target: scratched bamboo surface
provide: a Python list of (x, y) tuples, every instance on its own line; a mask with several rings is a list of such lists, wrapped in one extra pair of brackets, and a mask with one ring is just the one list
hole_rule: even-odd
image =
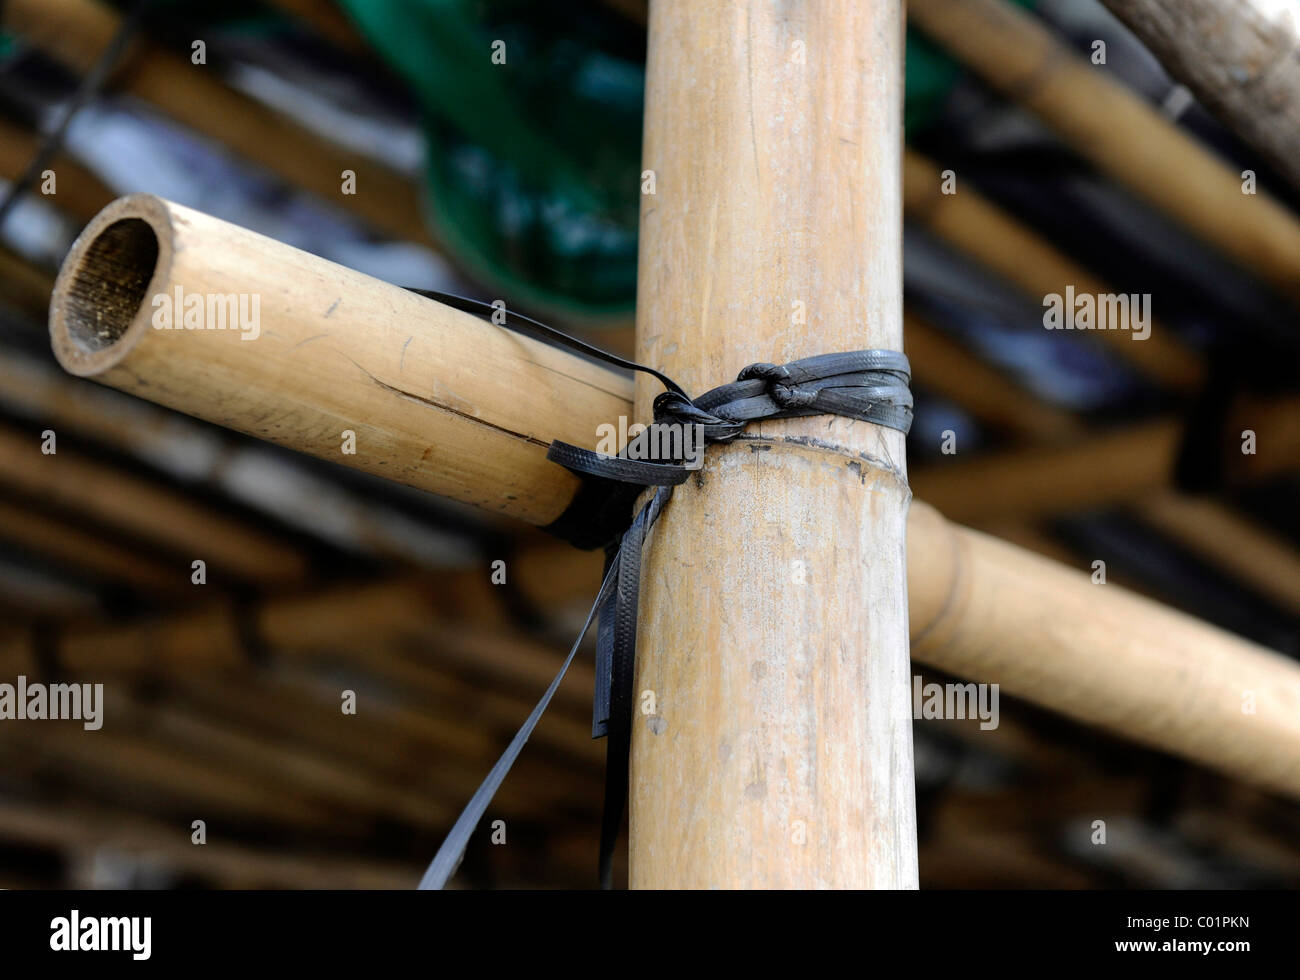
[[(508, 331), (484, 329), (476, 318), (208, 216), (149, 195), (134, 195), (114, 202), (86, 227), (64, 262), (50, 307), (50, 324), (55, 352), (66, 370), (233, 429), (429, 491), (544, 525), (560, 515), (578, 482), (544, 458), (551, 439), (590, 445), (596, 436), (589, 419), (615, 419), (626, 405), (625, 382), (612, 372)], [(240, 294), (258, 298), (258, 335), (233, 329), (154, 329), (154, 296), (173, 296), (178, 288), (183, 295)], [(355, 454), (345, 452), (347, 431), (355, 432)]]
[[(946, 616), (943, 635), (961, 657), (949, 662), (933, 639), (913, 650), (917, 658), (982, 682), (996, 681), (1029, 700), (1208, 764), (1221, 765), (1213, 749), (1175, 718), (1143, 722), (1151, 694), (1195, 681), (1187, 700), (1217, 700), (1236, 674), (1285, 691), (1294, 685), (1295, 666), (1277, 658), (1260, 660), (1258, 647), (1191, 618), (1136, 601), (1114, 585), (1099, 589), (1063, 570), (1042, 578), (1054, 589), (1047, 609), (1060, 603), (1090, 610), (1079, 621), (1110, 621), (1130, 616), (1167, 625), (1164, 616), (1174, 617), (1176, 628), (1143, 630), (1141, 644), (1125, 643), (1121, 658), (1134, 675), (1159, 679), (1151, 684), (1131, 685), (1120, 672), (1090, 673), (1098, 651), (1115, 646), (1103, 635), (1065, 619), (1043, 619), (1030, 604), (1011, 600), (995, 587), (968, 589), (939, 558), (957, 540), (974, 557), (961, 567), (997, 580), (1038, 582), (1041, 562), (1027, 552), (950, 524), (936, 531), (934, 510), (915, 507), (908, 528), (913, 557), (908, 570), (912, 636), (928, 635), (938, 610), (950, 605), (963, 611)], [(277, 440), (296, 449), (319, 452), (318, 434), (333, 418), (350, 387), (331, 377), (335, 361), (310, 362), (324, 379), (298, 390), (271, 377), (299, 362), (276, 363), (276, 354), (330, 327), (302, 320), (311, 310), (280, 321), (269, 318), (265, 321), (290, 333), (259, 361), (244, 352), (261, 344), (216, 331), (155, 331), (143, 325), (99, 361), (76, 361), (83, 373), (118, 385), (212, 421), (226, 423), (246, 416), (229, 414), (234, 406), (274, 421)], [(1080, 444), (1024, 449), (917, 473), (927, 498), (971, 519), (1064, 510), (1097, 500), (1100, 487), (1117, 503), (1167, 485), (1180, 423), (1168, 420), (1097, 435)], [(62, 655), (83, 666), (94, 662), (144, 665), (157, 656), (174, 664), (228, 662), (239, 655), (239, 639), (226, 609), (148, 628), (68, 634)], [(598, 424), (631, 413), (632, 385), (624, 378), (600, 372), (608, 386), (596, 399), (582, 372), (599, 370), (562, 351), (547, 351), (549, 399), (532, 409), (529, 424), (538, 432), (567, 431), (571, 440), (593, 445)], [(518, 394), (510, 385), (494, 385), (478, 390), (474, 425), (424, 402), (384, 396), (368, 409), (373, 430), (441, 432), (449, 439), (490, 439), (500, 453), (522, 444), (502, 431), (519, 425)], [(264, 629), (292, 650), (292, 636), (350, 635), (347, 622), (375, 622), (365, 603), (389, 620), (402, 621), (428, 614), (404, 584), (356, 596), (356, 602), (303, 600), (310, 614), (296, 614), (294, 602), (267, 607)], [(456, 452), (464, 467), (457, 475), (469, 498), (478, 494), (503, 513), (535, 521), (548, 519), (535, 500), (550, 500), (560, 509), (574, 491), (569, 473), (543, 460), (528, 493), (499, 501), (482, 495), (499, 476), (494, 454), (474, 451), (472, 442)], [(1258, 761), (1245, 760), (1234, 772), (1239, 778), (1278, 785), (1278, 759), (1300, 755), (1300, 742), (1271, 702), (1261, 700), (1258, 715), (1224, 714), (1226, 745), (1251, 744)], [(427, 391), (445, 390), (448, 378), (473, 375), (476, 355), (505, 342), (504, 359), (514, 358), (513, 344), (531, 344), (490, 326), (421, 300), (418, 305), (464, 330), (446, 341), (438, 359), (420, 359)], [(1272, 472), (1294, 462), (1298, 413), (1289, 400), (1278, 400), (1247, 409), (1243, 418), (1260, 431), (1261, 454), (1240, 460), (1241, 468)], [(523, 557), (519, 571), (530, 593), (545, 605), (582, 598), (565, 591), (564, 582), (594, 583), (600, 560), (574, 554), (568, 563), (585, 576), (554, 575), (554, 557)], [(221, 288), (245, 290), (278, 272), (296, 283), (300, 269), (229, 270), (211, 249), (227, 238), (192, 239), (189, 262), (219, 271)], [(728, 539), (709, 514), (701, 517), (702, 539), (720, 538), (756, 577), (805, 557), (754, 552), (745, 538)], [(363, 316), (339, 332), (357, 361), (372, 364), (391, 335)], [(418, 468), (428, 442), (406, 436), (382, 441), (396, 457), (389, 468), (396, 474)], [(494, 601), (464, 583), (444, 586), (464, 608), (495, 617)], [(782, 450), (802, 454), (789, 475), (804, 480), (831, 456), (812, 445)], [(1054, 685), (1095, 694), (1063, 706), (1053, 696)], [(338, 457), (341, 463), (364, 469), (375, 465), (360, 439), (358, 455)], [(145, 350), (162, 343), (164, 354), (133, 360), (134, 343)], [(801, 535), (826, 533), (801, 518), (791, 523)], [(190, 211), (196, 227), (233, 227)], [(231, 362), (212, 361), (224, 335)], [(728, 371), (763, 356), (756, 350), (739, 356)], [(348, 273), (385, 297), (393, 289)], [(833, 507), (852, 490), (834, 483)], [(307, 269), (337, 268), (302, 255)], [(672, 507), (690, 499), (690, 485), (679, 490)], [(1220, 666), (1207, 667), (1200, 652), (1203, 644)], [(1040, 662), (1050, 664), (1051, 683), (1039, 678)], [(1019, 680), (1009, 670), (1012, 663), (1030, 672)], [(804, 565), (809, 581), (816, 581), (816, 562)], [(1084, 478), (1101, 470), (1109, 474), (1104, 482)], [(202, 289), (201, 278), (185, 280), (187, 288)], [(270, 254), (301, 254), (277, 245)], [(398, 673), (393, 676), (416, 682), (422, 675)], [(260, 249), (265, 240), (244, 232), (248, 239)], [(132, 371), (122, 371), (117, 354), (123, 354)], [(766, 451), (761, 465), (772, 465), (773, 451)], [(680, 581), (690, 582), (692, 571), (684, 568)], [(376, 657), (374, 666), (398, 667)], [(1056, 652), (1043, 660), (1044, 646)], [(1286, 790), (1300, 796), (1300, 784)]]
[[(632, 887), (916, 887), (917, 879), (903, 536), (908, 498), (903, 434), (857, 421), (821, 418), (758, 424), (732, 445), (712, 449), (701, 477), (678, 488), (651, 536), (646, 555), (635, 691), (639, 707), (633, 736), (630, 873)], [(639, 360), (659, 365), (693, 392), (730, 380), (744, 365), (860, 348), (902, 349), (900, 145), (902, 3), (768, 6), (709, 3), (651, 6), (643, 167), (656, 173), (657, 193), (642, 199), (637, 319)], [(638, 416), (647, 417), (653, 384), (638, 390)]]

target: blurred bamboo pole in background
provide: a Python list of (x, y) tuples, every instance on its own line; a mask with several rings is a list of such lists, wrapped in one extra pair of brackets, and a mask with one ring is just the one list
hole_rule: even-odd
[(1135, 93), (1062, 43), (1033, 15), (1003, 0), (908, 0), (908, 19), (992, 86), (1038, 115), (1074, 150), (1108, 176), (1169, 215), (1295, 303), (1300, 304), (1300, 221), (1283, 205), (1263, 191), (1245, 195), (1241, 176)]
[(1296, 57), (1300, 41), (1297, 25), (1300, 10), (1252, 0), (1102, 0), (1160, 61), (1173, 78), (1186, 85), (1206, 108), (1263, 154), (1278, 171), (1300, 189), (1300, 58)]

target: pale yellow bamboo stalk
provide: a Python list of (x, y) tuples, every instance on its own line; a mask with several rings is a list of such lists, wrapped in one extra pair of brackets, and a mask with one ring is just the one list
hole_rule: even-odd
[(1057, 40), (1033, 15), (1003, 0), (908, 0), (909, 23), (917, 26), (998, 90), (1039, 115), (1072, 148), (1106, 174), (1175, 219), (1292, 300), (1300, 303), (1300, 224), (1286, 207), (1264, 192), (1244, 194), (1241, 174), (1179, 130), (1172, 121), (1123, 85)]
[[(436, 493), (544, 524), (560, 516), (578, 481), (544, 458), (552, 438), (585, 445), (595, 440), (590, 418), (618, 419), (626, 385), (617, 374), (506, 330), (485, 328), (477, 318), (197, 212), (148, 195), (133, 195), (108, 206), (74, 243), (57, 280), (49, 317), (55, 352), (67, 370), (240, 431)], [(234, 297), (256, 323), (236, 330), (233, 315), (208, 329), (179, 329), (181, 307), (193, 296), (202, 307), (222, 296)], [(175, 329), (156, 329), (153, 321), (165, 302), (176, 308)]]
[[(633, 730), (630, 874), (632, 887), (916, 887), (917, 873), (907, 665), (906, 600), (902, 541), (908, 496), (902, 433), (857, 421), (817, 418), (761, 424), (736, 443), (710, 451), (701, 480), (678, 487), (647, 547), (635, 692), (653, 692), (654, 711), (637, 711)], [(753, 361), (783, 362), (828, 351), (902, 347), (900, 145), (902, 3), (734, 5), (711, 1), (651, 6), (643, 167), (657, 173), (657, 194), (642, 203), (637, 320), (639, 359), (660, 366), (691, 390), (705, 390)], [(652, 384), (640, 390), (639, 416), (648, 417)]]
[(960, 676), (1001, 684), (1002, 693), (1017, 696), (1070, 717), (1288, 795), (1300, 797), (1300, 665), (1289, 658), (1112, 585), (1092, 585), (1090, 577), (977, 532), (950, 525), (936, 511), (917, 502), (913, 506), (908, 538), (909, 568), (926, 567), (926, 574), (910, 579), (912, 657)]
[[(1299, 683), (1297, 665), (1205, 624), (1107, 586), (1092, 586), (1086, 577), (946, 522), (926, 508), (915, 507), (908, 525), (910, 617), (916, 659), (980, 681), (1004, 683), (1008, 692), (1288, 794), (1300, 795), (1300, 739), (1288, 699)], [(448, 330), (434, 356), (421, 357), (417, 394), (447, 390), (485, 364), (504, 363), (517, 384), (474, 387), (473, 424), (432, 425), (446, 413), (423, 401), (388, 395), (371, 403), (365, 415), (378, 432), (404, 426), (442, 433), (438, 443), (461, 463), (454, 485), (465, 498), (488, 502), (501, 512), (539, 524), (563, 509), (575, 490), (572, 476), (541, 459), (504, 499), (493, 490), (501, 475), (493, 454), (477, 450), (480, 440), (505, 453), (519, 441), (498, 431), (517, 427), (522, 400), (534, 438), (523, 443), (539, 458), (549, 435), (593, 446), (597, 426), (631, 413), (631, 382), (556, 350), (543, 350), (500, 329), (423, 302), (410, 309)], [(352, 357), (309, 361), (314, 379), (305, 394), (270, 379), (295, 363), (233, 338), (222, 351), (221, 375), (204, 378), (215, 341), (204, 331), (153, 331), (134, 307), (124, 320), (140, 323), (106, 346), (100, 363), (72, 360), (82, 371), (220, 423), (237, 421), (244, 407), (252, 389), (260, 416), (279, 420), (274, 433), (284, 445), (315, 451), (321, 429), (334, 430), (352, 389), (345, 379), (358, 363), (382, 363), (389, 335), (365, 315), (336, 327), (335, 339)], [(1005, 497), (1039, 512), (1166, 487), (1183, 424), (1170, 418), (1097, 437), (1073, 449), (1028, 450), (994, 464), (948, 463), (953, 475), (928, 485), (947, 507), (991, 517)], [(1251, 477), (1293, 466), (1300, 439), (1300, 410), (1281, 400), (1247, 407), (1233, 419), (1257, 430), (1259, 454), (1242, 457), (1234, 471)], [(195, 238), (187, 259), (227, 290), (263, 282), (244, 262), (250, 253), (275, 268), (284, 260), (256, 239), (232, 261)], [(1207, 742), (1193, 725), (1161, 708), (1166, 689), (1170, 706), (1213, 702), (1222, 745)], [(323, 332), (302, 312), (280, 299), (266, 323), (289, 334), (287, 347)], [(410, 436), (386, 441), (396, 474), (417, 463), (428, 443)], [(1256, 715), (1234, 714), (1223, 702), (1249, 688), (1260, 692)], [(371, 281), (328, 265), (342, 291), (328, 297), (351, 298), (354, 283), (369, 290)], [(58, 343), (62, 303), (80, 260), (73, 259), (61, 275), (53, 322)], [(760, 562), (737, 544), (731, 557), (757, 577), (771, 574), (772, 561)], [(102, 636), (84, 646), (82, 664), (110, 655)], [(1082, 625), (1094, 621), (1142, 642), (1122, 642)], [(310, 281), (313, 260), (305, 259), (285, 281)], [(134, 344), (147, 351), (159, 341), (167, 354), (131, 360)], [(1103, 650), (1121, 665), (1093, 672)], [(382, 616), (419, 615), (399, 601)], [(340, 461), (366, 469), (375, 463), (359, 454)], [(300, 630), (304, 617), (286, 615), (283, 630)], [(433, 473), (428, 488), (451, 487), (445, 474)], [(760, 359), (756, 350), (735, 352), (736, 363)], [(587, 581), (598, 574), (599, 557), (589, 557)], [(700, 369), (696, 388), (719, 380)], [(337, 629), (343, 620), (322, 618), (320, 629)], [(139, 657), (131, 640), (119, 659)], [(564, 590), (552, 587), (544, 594), (557, 602)], [(1055, 686), (1078, 695), (1065, 703)], [(185, 629), (200, 637), (206, 627), (198, 623)], [(706, 517), (698, 534), (714, 534)], [(592, 370), (607, 386), (593, 389)], [(232, 240), (224, 231), (208, 241)], [(99, 281), (88, 271), (85, 288)], [(125, 360), (133, 371), (114, 371)], [(183, 660), (186, 646), (172, 647)], [(176, 384), (176, 377), (203, 382)]]

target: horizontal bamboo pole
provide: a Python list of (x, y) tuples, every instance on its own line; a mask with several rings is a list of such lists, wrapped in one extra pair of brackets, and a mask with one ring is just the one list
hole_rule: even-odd
[(1300, 795), (1300, 663), (1112, 585), (1092, 585), (1090, 577), (977, 532), (951, 525), (932, 508), (914, 501), (909, 528), (909, 567), (924, 564), (926, 574), (909, 577), (913, 658), (960, 676), (1003, 685), (1001, 690), (1076, 719), (1294, 797)]
[(1300, 303), (1300, 221), (1282, 204), (1264, 192), (1243, 195), (1241, 175), (1178, 129), (1174, 123), (1130, 90), (1056, 39), (1034, 16), (1003, 0), (909, 0), (908, 19), (997, 89), (1039, 115), (1072, 148), (1106, 174), (1162, 210), (1292, 300)]
[(1268, 158), (1296, 187), (1300, 187), (1300, 60), (1295, 56), (1300, 43), (1296, 19), (1300, 11), (1261, 0), (1103, 0), (1107, 7), (1139, 37), (1173, 77), (1189, 87), (1199, 101)]
[[(415, 486), (540, 524), (553, 520), (571, 497), (577, 482), (543, 458), (551, 437), (593, 446), (598, 422), (630, 415), (624, 378), (392, 287), (227, 224), (146, 196), (117, 201), (87, 228), (65, 262), (50, 317), (56, 352), (67, 369), (197, 416)], [(977, 519), (1027, 509), (1063, 510), (1165, 483), (1182, 426), (1173, 419), (1137, 427), (1059, 451), (1040, 451), (927, 467), (913, 474), (913, 488), (957, 519)], [(262, 295), (262, 332), (256, 341), (243, 341), (235, 331), (158, 331), (149, 329), (149, 297), (181, 286), (188, 295), (226, 289)], [(137, 290), (139, 307), (116, 306), (104, 329), (117, 339), (100, 349), (85, 345), (85, 315), (104, 313), (82, 290), (153, 271), (149, 284)], [(159, 259), (138, 261), (100, 236), (122, 217), (144, 220), (159, 239)], [(1063, 420), (1023, 413), (1005, 397), (986, 411), (996, 417), (1033, 417), (1035, 427), (1064, 431)], [(1260, 456), (1243, 458), (1244, 469), (1285, 454), (1291, 436), (1260, 440)], [(938, 365), (950, 347), (929, 343), (923, 329), (916, 336), (918, 364)], [(357, 434), (357, 454), (342, 455), (341, 433), (351, 427)], [(972, 477), (1001, 488), (995, 493), (967, 493)], [(1277, 413), (1243, 413), (1245, 425), (1258, 425)], [(1106, 482), (1079, 478), (1099, 465), (1109, 472)], [(479, 350), (481, 365), (462, 361), (459, 350)], [(173, 266), (175, 238), (184, 239), (185, 251)], [(387, 314), (390, 301), (403, 313)], [(173, 226), (172, 214), (189, 216)]]
[[(95, 218), (73, 245), (56, 282), (49, 318), (55, 352), (65, 369), (231, 428), (390, 479), (543, 525), (557, 518), (572, 497), (578, 480), (544, 458), (552, 438), (589, 446), (597, 438), (591, 419), (612, 420), (627, 414), (626, 383), (617, 374), (506, 330), (484, 328), (479, 319), (198, 212), (144, 194), (118, 199)], [(240, 294), (257, 308), (257, 332), (228, 329), (153, 329), (154, 298), (177, 295), (200, 297)]]
[[(597, 426), (630, 414), (631, 382), (571, 356), (152, 197), (125, 198), (80, 237), (60, 276), (50, 315), (56, 351), (66, 367), (227, 426), (274, 436), (279, 443), (325, 455), (346, 416), (365, 418), (387, 464), (382, 469), (371, 454), (336, 457), (342, 463), (411, 481), (535, 523), (553, 518), (575, 491), (568, 472), (545, 461), (543, 447), (550, 436), (594, 446)], [(908, 523), (910, 617), (915, 659), (983, 682), (1001, 682), (1006, 692), (1300, 797), (1300, 718), (1289, 698), (1300, 692), (1300, 666), (1203, 623), (947, 522), (915, 503)], [(120, 266), (86, 260), (92, 246), (123, 215), (146, 215), (164, 236), (178, 233), (188, 248), (146, 271), (169, 284), (173, 274), (199, 290), (265, 288), (264, 333), (272, 342), (255, 355), (237, 335), (218, 331), (151, 331), (145, 307), (131, 305), (114, 321), (113, 307), (93, 304), (107, 282), (121, 282)], [(1116, 440), (1128, 488), (1148, 488), (1166, 480), (1179, 429), (1175, 420), (1097, 438)], [(1289, 402), (1263, 406), (1249, 414), (1259, 428), (1262, 470), (1291, 462), (1286, 441), (1300, 434)], [(1069, 451), (1047, 450), (1032, 472), (1059, 489), (1108, 483), (1116, 456), (1102, 447), (1084, 453), (1083, 480), (1072, 482), (1058, 474)], [(1161, 693), (1170, 692), (1171, 703), (1212, 705), (1220, 737), (1208, 741), (1187, 718), (1172, 717), (1162, 708)], [(86, 350), (68, 329), (100, 308), (117, 324), (100, 350)], [(1256, 689), (1259, 709), (1253, 716), (1224, 707), (1246, 688)], [(463, 415), (437, 405), (437, 393), (453, 390), (466, 401)], [(85, 644), (83, 664), (108, 655), (103, 638)], [(335, 299), (352, 314), (335, 326), (323, 315)], [(452, 471), (428, 464), (429, 432)], [(519, 466), (503, 475), (496, 456), (482, 448), (513, 454)], [(359, 613), (334, 606), (340, 618), (315, 621), (323, 632)], [(985, 495), (955, 483), (945, 503)], [(399, 327), (392, 318), (370, 315), (371, 304), (405, 313)], [(403, 390), (390, 381), (385, 388), (369, 378), (416, 376)], [(1122, 650), (1098, 670), (1098, 650)], [(494, 382), (493, 368), (514, 378), (513, 385)], [(403, 372), (399, 350), (411, 336)], [(510, 494), (497, 493), (497, 481), (509, 481)], [(187, 627), (191, 636), (204, 636), (203, 624)], [(1090, 621), (1107, 624), (1106, 632), (1085, 628)], [(307, 378), (282, 380), (297, 367)], [(124, 641), (123, 658), (140, 656)], [(308, 285), (321, 282), (324, 301)], [(322, 356), (336, 345), (344, 356)]]

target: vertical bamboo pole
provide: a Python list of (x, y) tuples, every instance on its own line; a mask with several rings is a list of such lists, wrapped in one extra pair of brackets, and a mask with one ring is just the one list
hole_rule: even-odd
[[(677, 491), (651, 535), (644, 572), (633, 741), (630, 874), (633, 887), (915, 887), (917, 882), (904, 538), (908, 491), (902, 433), (843, 418), (819, 417), (754, 425), (740, 441), (711, 449), (702, 473)], [(640, 360), (665, 368), (694, 394), (732, 379), (744, 365), (858, 348), (901, 348), (900, 146), (902, 0), (862, 4), (722, 2), (652, 4), (649, 28), (644, 168), (655, 172), (655, 193), (643, 195), (637, 330)], [(654, 384), (638, 387), (638, 417), (647, 418)]]

